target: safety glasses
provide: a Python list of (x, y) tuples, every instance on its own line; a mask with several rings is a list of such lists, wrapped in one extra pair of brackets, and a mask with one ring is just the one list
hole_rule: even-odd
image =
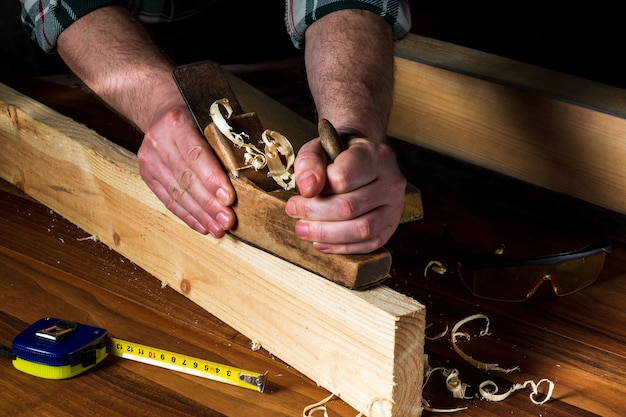
[(612, 250), (610, 244), (605, 235), (597, 235), (595, 241), (589, 245), (578, 249), (549, 255), (532, 257), (510, 257), (503, 255), (480, 255), (469, 252), (457, 244), (448, 228), (444, 225), (444, 235), (450, 247), (458, 261), (458, 272), (462, 281), (475, 296), (500, 301), (523, 301), (531, 297), (543, 282), (549, 280), (556, 295), (561, 296), (567, 295), (585, 288), (596, 280), (603, 266), (606, 254)]

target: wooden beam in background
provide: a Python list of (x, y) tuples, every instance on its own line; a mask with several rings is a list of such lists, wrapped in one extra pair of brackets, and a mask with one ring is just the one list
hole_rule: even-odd
[(484, 167), (551, 190), (567, 194), (602, 207), (626, 214), (626, 176), (623, 168), (626, 164), (626, 91), (462, 47), (410, 34), (396, 45), (396, 84), (389, 131), (390, 136)]
[(360, 292), (347, 289), (228, 236), (220, 240), (195, 233), (165, 208), (140, 178), (136, 156), (70, 119), (0, 84), (0, 176), (74, 223), (135, 263), (165, 282), (250, 339), (259, 342), (266, 349), (360, 411), (374, 398), (390, 399), (395, 403), (381, 402), (389, 416), (418, 415), (421, 405), (425, 308), (418, 302), (383, 286)]

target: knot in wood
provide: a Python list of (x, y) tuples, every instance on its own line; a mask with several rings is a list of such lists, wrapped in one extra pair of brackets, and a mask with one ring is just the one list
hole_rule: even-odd
[(188, 279), (183, 279), (180, 284), (180, 290), (182, 294), (187, 295), (190, 293), (191, 289), (191, 284)]

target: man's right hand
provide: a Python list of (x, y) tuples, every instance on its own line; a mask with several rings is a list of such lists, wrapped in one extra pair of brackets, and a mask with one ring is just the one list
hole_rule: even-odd
[(57, 51), (76, 75), (93, 91), (110, 106), (124, 116), (145, 134), (138, 155), (141, 176), (158, 198), (176, 215), (198, 232), (220, 237), (235, 225), (236, 218), (231, 206), (235, 200), (235, 192), (225, 172), (199, 131), (172, 77), (173, 65), (153, 43), (148, 33), (126, 7), (109, 5), (90, 12), (66, 28), (58, 37)]
[(145, 134), (138, 156), (141, 176), (149, 187), (164, 204), (171, 211), (193, 229), (204, 234), (208, 233), (219, 238), (235, 225), (236, 219), (235, 214), (231, 207), (235, 199), (235, 192), (225, 172), (207, 143), (201, 136), (189, 111), (184, 105), (177, 105), (166, 110)]

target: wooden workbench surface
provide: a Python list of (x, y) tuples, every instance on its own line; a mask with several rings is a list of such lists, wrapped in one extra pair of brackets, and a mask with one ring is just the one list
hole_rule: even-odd
[[(423, 193), (425, 219), (401, 226), (388, 246), (393, 256), (392, 276), (387, 285), (420, 301), (427, 306), (428, 335), (435, 335), (469, 315), (483, 313), (491, 320), (491, 337), (477, 337), (479, 326), (470, 323), (466, 328), (474, 337), (461, 345), (472, 357), (508, 368), (518, 366), (521, 370), (507, 374), (489, 373), (471, 368), (451, 347), (449, 329), (446, 337), (425, 341), (431, 367), (458, 368), (462, 382), (469, 384), (466, 400), (452, 398), (440, 374), (434, 374), (423, 392), (432, 408), (468, 407), (454, 416), (532, 415), (537, 416), (623, 416), (626, 391), (626, 255), (624, 245), (614, 238), (613, 249), (596, 284), (568, 297), (556, 297), (545, 285), (526, 303), (509, 303), (483, 300), (470, 295), (454, 271), (454, 259), (441, 236), (441, 224), (448, 223), (480, 240), (489, 240), (504, 229), (493, 227), (495, 219), (511, 230), (504, 250), (519, 242), (532, 247), (534, 240), (526, 234), (529, 222), (553, 221), (550, 216), (561, 213), (560, 220), (580, 224), (578, 216), (597, 220), (601, 215), (566, 198), (515, 183), (413, 148), (402, 153), (403, 158), (412, 157), (415, 168), (410, 174)], [(3, 181), (0, 186), (0, 345), (10, 346), (13, 337), (37, 319), (48, 316), (65, 318), (106, 328), (113, 336), (259, 372), (270, 372), (266, 393), (259, 393), (110, 356), (89, 372), (70, 380), (54, 381), (36, 378), (15, 370), (8, 359), (0, 359), (0, 416), (271, 416), (300, 416), (304, 407), (326, 397), (329, 393), (264, 350), (252, 351), (250, 341), (103, 244), (89, 239), (89, 235)], [(515, 383), (544, 378), (555, 381), (554, 399), (542, 406), (531, 403), (528, 390), (520, 390), (503, 402), (489, 402), (476, 398), (479, 383), (488, 379), (497, 382), (502, 393)], [(329, 416), (355, 416), (358, 411), (335, 399), (328, 404)], [(619, 216), (601, 220), (611, 238), (621, 236)], [(443, 275), (423, 271), (431, 260), (441, 261), (449, 270)], [(99, 121), (98, 113), (81, 110), (87, 119)]]

